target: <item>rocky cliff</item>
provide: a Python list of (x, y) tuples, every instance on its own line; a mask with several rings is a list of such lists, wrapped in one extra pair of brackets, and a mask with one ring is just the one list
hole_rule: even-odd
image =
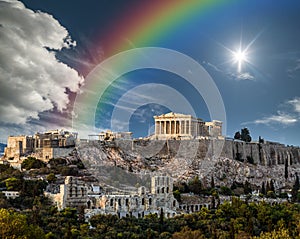
[[(87, 167), (101, 180), (105, 180), (111, 183), (117, 180), (118, 183), (127, 185), (140, 184), (146, 181), (147, 177), (154, 172), (171, 174), (175, 180), (186, 180), (198, 174), (204, 184), (209, 182), (212, 175), (214, 176), (217, 185), (231, 186), (233, 182), (243, 182), (248, 181), (253, 185), (260, 187), (263, 181), (273, 180), (276, 188), (281, 188), (290, 185), (294, 182), (296, 172), (300, 173), (300, 147), (289, 147), (276, 143), (247, 143), (239, 141), (227, 140), (212, 140), (204, 139), (202, 140), (170, 140), (166, 141), (160, 140), (121, 140), (110, 142), (91, 141), (87, 142), (81, 141), (76, 146), (78, 155)], [(288, 179), (285, 178), (285, 164), (288, 163)]]

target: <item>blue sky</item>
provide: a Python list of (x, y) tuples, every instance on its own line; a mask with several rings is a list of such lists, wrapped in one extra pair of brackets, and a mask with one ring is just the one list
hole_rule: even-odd
[[(300, 145), (300, 30), (300, 2), (295, 0), (279, 1), (244, 0), (236, 1), (218, 8), (212, 8), (205, 16), (199, 15), (175, 28), (165, 38), (156, 40), (151, 47), (162, 47), (178, 51), (192, 58), (202, 65), (212, 78), (218, 88), (224, 102), (227, 119), (227, 136), (232, 137), (234, 133), (244, 127), (248, 127), (254, 140), (261, 136), (267, 140), (280, 142), (291, 145)], [(110, 33), (107, 26), (113, 26), (119, 16), (135, 5), (139, 1), (84, 1), (27, 0), (22, 2), (25, 6), (15, 1), (0, 1), (2, 11), (0, 15), (1, 23), (0, 43), (3, 47), (0, 54), (0, 99), (2, 103), (0, 107), (0, 139), (4, 140), (8, 135), (27, 134), (52, 128), (64, 127), (69, 128), (72, 115), (72, 103), (79, 89), (78, 85), (83, 84), (90, 70), (99, 63), (99, 55), (105, 55), (107, 48), (101, 44), (102, 37)], [(211, 120), (203, 98), (192, 87), (179, 77), (167, 72), (149, 69), (129, 73), (121, 77), (108, 89), (111, 94), (99, 102), (96, 120), (96, 126), (100, 129), (109, 128), (110, 118), (119, 98), (132, 88), (141, 84), (164, 84), (176, 90), (187, 99), (195, 109), (196, 116), (208, 121)], [(153, 104), (150, 99), (148, 104), (136, 108), (128, 124), (135, 137), (143, 136), (153, 129), (153, 115), (169, 112), (169, 108), (162, 104)], [(238, 62), (234, 61), (234, 54), (240, 49), (246, 53), (239, 70)], [(134, 40), (127, 36), (121, 36), (130, 40), (134, 46)], [(122, 130), (122, 118), (117, 122)]]

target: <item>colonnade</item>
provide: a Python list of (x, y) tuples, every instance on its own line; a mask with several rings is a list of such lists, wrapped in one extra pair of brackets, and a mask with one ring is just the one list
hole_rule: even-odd
[(158, 135), (159, 134), (191, 134), (191, 121), (189, 120), (173, 120), (169, 119), (171, 120), (157, 120), (155, 123), (156, 134)]
[(206, 130), (205, 129), (205, 123), (203, 122), (198, 121), (194, 121), (190, 119), (187, 120), (183, 119), (157, 119), (155, 122), (155, 134), (158, 135), (181, 135), (198, 136), (202, 136), (207, 134)]

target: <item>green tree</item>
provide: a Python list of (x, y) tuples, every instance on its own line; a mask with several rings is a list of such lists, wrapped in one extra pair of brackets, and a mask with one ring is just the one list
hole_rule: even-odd
[(262, 183), (261, 192), (263, 195), (267, 195), (266, 194), (265, 182), (263, 181)]
[(275, 191), (274, 181), (272, 180), (270, 180), (270, 191), (276, 192)]
[(241, 139), (241, 135), (239, 131), (237, 131), (234, 136), (234, 139), (236, 139), (240, 140)]
[(181, 202), (181, 194), (179, 190), (178, 189), (174, 191), (173, 192), (174, 198), (179, 202)]
[(286, 158), (285, 161), (285, 178), (287, 181), (288, 177), (288, 158)]
[(251, 194), (252, 190), (251, 188), (251, 184), (247, 181), (244, 183), (244, 193), (247, 194)]
[(193, 230), (195, 231), (191, 230), (188, 226), (184, 226), (180, 232), (175, 232), (172, 237), (174, 239), (203, 239), (206, 237), (198, 230)]
[(22, 180), (14, 177), (12, 177), (5, 180), (6, 187), (8, 191), (19, 191), (22, 187)]
[(22, 183), (22, 188), (20, 191), (20, 195), (23, 196), (32, 197), (33, 199), (37, 196), (38, 196), (42, 195), (47, 185), (47, 182), (43, 180), (24, 180), (23, 185)]
[(212, 189), (215, 188), (214, 178), (212, 174), (211, 179), (211, 187)]
[(289, 233), (288, 229), (282, 228), (281, 228), (277, 230), (273, 230), (272, 232), (262, 232), (260, 236), (259, 237), (255, 237), (252, 239), (292, 239), (292, 238)]
[(33, 157), (29, 157), (23, 161), (21, 165), (21, 168), (24, 169), (28, 170), (31, 169), (37, 169), (42, 168), (46, 166), (46, 164), (40, 160), (37, 159)]
[(196, 194), (200, 194), (201, 190), (202, 190), (202, 186), (201, 181), (200, 181), (198, 176), (195, 177), (188, 182), (188, 186), (191, 193), (192, 192)]
[(78, 168), (69, 167), (67, 166), (63, 166), (62, 168), (61, 166), (60, 174), (63, 176), (78, 176)]
[(5, 195), (1, 192), (0, 193), (0, 208), (8, 208), (10, 206), (8, 201)]
[(292, 200), (293, 202), (297, 202), (299, 200), (298, 196), (298, 192), (300, 188), (299, 177), (296, 171), (296, 175), (295, 182), (292, 189)]
[(234, 136), (234, 140), (235, 139), (241, 140), (247, 142), (251, 142), (252, 138), (251, 138), (249, 129), (248, 128), (245, 128), (241, 129), (241, 132), (237, 131)]
[(262, 144), (264, 143), (264, 139), (260, 137), (262, 136), (259, 136), (259, 137), (259, 143)]
[(225, 186), (221, 186), (220, 190), (221, 188), (220, 194), (229, 196), (233, 195), (233, 193), (231, 189)]
[(269, 181), (267, 181), (266, 186), (266, 192), (271, 191), (270, 185)]
[(7, 164), (0, 164), (0, 173), (2, 173), (9, 169), (11, 167)]
[(251, 138), (249, 129), (248, 128), (244, 128), (242, 129), (241, 130), (241, 140), (247, 142), (251, 142), (252, 138)]
[(17, 213), (11, 210), (1, 209), (0, 210), (0, 238), (6, 239), (4, 238), (18, 239), (37, 238), (41, 238), (41, 239), (45, 238), (45, 236), (43, 230), (39, 227), (35, 225), (28, 225), (26, 218), (26, 216), (19, 213)]
[(51, 174), (47, 175), (46, 180), (50, 183), (54, 183), (57, 179), (57, 178), (54, 173), (49, 173)]

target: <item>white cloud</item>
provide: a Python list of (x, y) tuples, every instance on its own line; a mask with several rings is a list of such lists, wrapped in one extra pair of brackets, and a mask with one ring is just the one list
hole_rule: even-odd
[(286, 113), (279, 112), (278, 111), (276, 115), (272, 115), (268, 117), (263, 117), (265, 118), (255, 120), (255, 121), (249, 123), (262, 124), (268, 125), (275, 124), (280, 124), (285, 126), (289, 126), (295, 124), (297, 121), (298, 123), (298, 118), (295, 117)]
[(255, 80), (255, 77), (248, 72), (244, 72), (246, 73), (239, 73), (233, 76), (238, 80)]
[(237, 80), (251, 80), (251, 81), (255, 80), (254, 74), (253, 76), (250, 72), (241, 72), (233, 73), (226, 70), (220, 68), (213, 64), (209, 62), (204, 61), (201, 63), (211, 68), (217, 72), (223, 73), (227, 75), (229, 78)]
[(205, 66), (206, 65), (212, 68), (216, 71), (219, 72), (224, 72), (222, 70), (213, 64), (212, 64), (209, 62), (204, 61), (202, 62)]
[(295, 112), (300, 113), (300, 99), (299, 97), (295, 97), (293, 100), (289, 100), (288, 103), (289, 104), (293, 106)]
[(56, 108), (60, 111), (66, 109), (69, 102), (68, 94), (66, 92), (67, 88), (74, 93), (78, 90), (79, 84), (83, 82), (83, 78), (73, 69), (56, 59), (55, 52), (70, 47), (75, 46), (76, 42), (72, 41), (66, 29), (60, 25), (60, 23), (49, 14), (41, 12), (35, 12), (25, 7), (23, 3), (15, 0), (2, 0), (0, 3), (0, 76), (0, 122), (14, 124), (25, 124), (30, 118), (38, 119), (40, 112), (52, 110)]
[[(290, 126), (300, 121), (300, 116), (299, 118), (300, 110), (300, 99), (299, 97), (295, 97), (294, 99), (286, 101), (283, 105), (286, 109), (285, 112), (277, 111), (277, 114), (271, 115), (272, 116), (263, 117), (262, 119), (258, 119), (251, 122), (248, 122), (242, 123), (243, 125), (250, 124), (263, 124), (268, 125), (279, 124), (285, 126)], [(292, 105), (292, 110), (290, 109), (291, 107)]]

